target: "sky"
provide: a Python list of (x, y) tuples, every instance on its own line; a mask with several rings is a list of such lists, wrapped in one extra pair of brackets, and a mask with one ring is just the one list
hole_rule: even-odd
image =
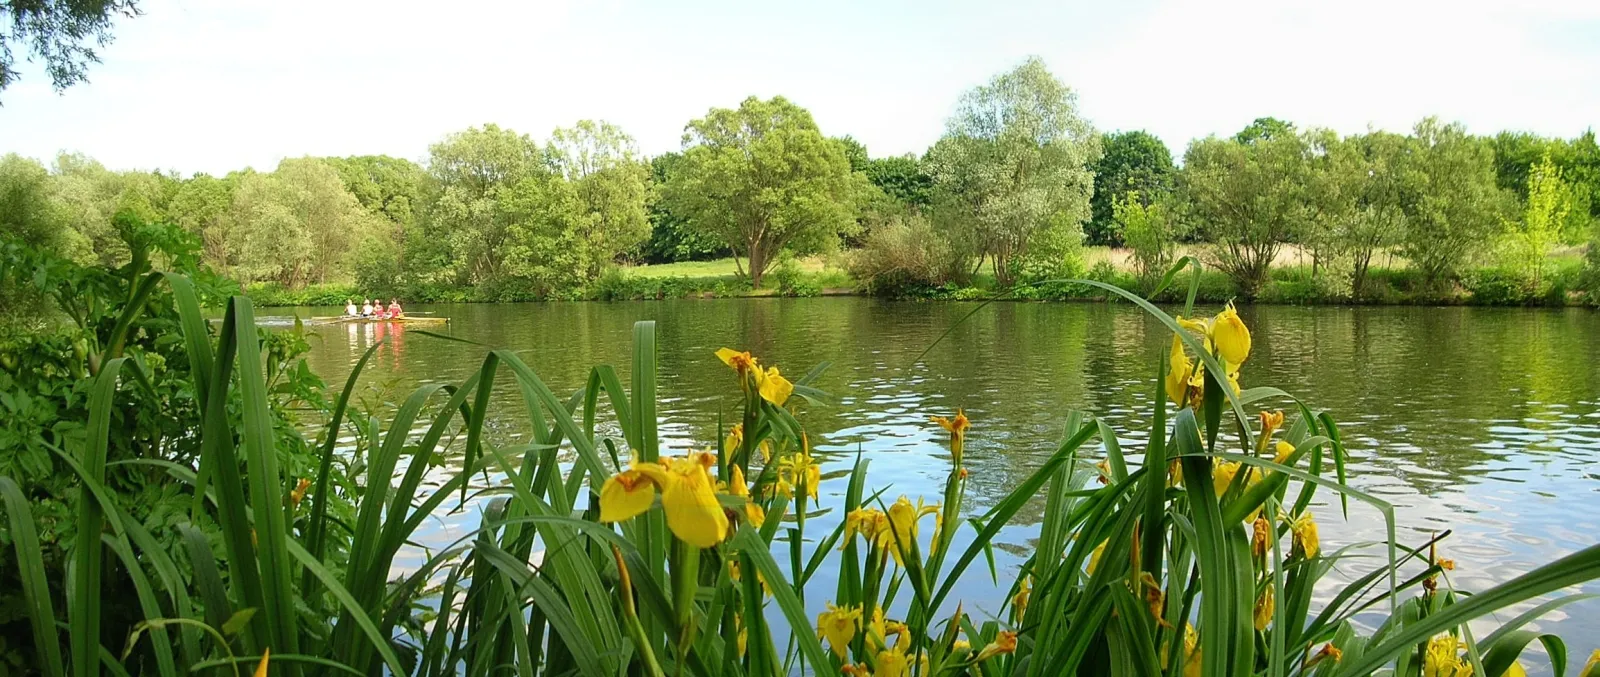
[(819, 0), (807, 3), (542, 1), (492, 3), (330, 0), (142, 0), (143, 17), (120, 20), (89, 81), (57, 94), (38, 65), (22, 64), (23, 79), (0, 93), (0, 150), (48, 160), (60, 151), (82, 152), (115, 169), (155, 169), (220, 174), (248, 166), (268, 170), (285, 156), (385, 154), (423, 161), (430, 145), (452, 132), (491, 122), (540, 138), (582, 119), (604, 119), (622, 126), (648, 155), (676, 150), (686, 122), (749, 97), (782, 95), (810, 110), (826, 135), (855, 137), (876, 157), (923, 151), (937, 139), (960, 94), (1035, 54), (1077, 93), (1081, 113), (1102, 131), (1148, 129), (1179, 155), (1192, 138), (1231, 134), (1262, 115), (1354, 134), (1372, 127), (1404, 132), (1425, 115), (1462, 122), (1478, 134), (1513, 129), (1571, 138), (1600, 123), (1600, 1), (1342, 0), (1338, 2), (1151, 0), (1071, 2), (875, 2)]

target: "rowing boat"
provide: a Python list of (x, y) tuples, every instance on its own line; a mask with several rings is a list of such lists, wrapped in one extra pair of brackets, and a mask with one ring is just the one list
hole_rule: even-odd
[(311, 318), (309, 324), (373, 324), (377, 323), (396, 324), (408, 324), (431, 325), (448, 323), (449, 318), (441, 317), (407, 316), (396, 318), (356, 317), (337, 316), (339, 317), (319, 317)]

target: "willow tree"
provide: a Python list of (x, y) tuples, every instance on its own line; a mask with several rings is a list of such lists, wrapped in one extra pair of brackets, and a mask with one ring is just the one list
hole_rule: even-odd
[(1101, 157), (1100, 138), (1079, 114), (1074, 91), (1053, 76), (1039, 58), (1030, 58), (1018, 67), (964, 94), (945, 134), (929, 153), (927, 165), (939, 195), (938, 208), (946, 213), (941, 218), (963, 232), (963, 240), (991, 259), (998, 282), (1008, 285), (1019, 278), (1027, 266), (1059, 264), (1065, 249), (1081, 242), (1081, 224), (1089, 218), (1093, 181), (1092, 164)]
[[(1242, 295), (1253, 299), (1267, 283), (1269, 268), (1282, 248), (1288, 243), (1302, 238), (1311, 213), (1311, 200), (1307, 197), (1310, 167), (1308, 139), (1290, 129), (1260, 134), (1243, 134), (1227, 140), (1213, 136), (1193, 141), (1187, 150), (1179, 184), (1188, 215), (1204, 238), (1213, 243), (1208, 253), (1214, 264), (1231, 278)], [(1256, 129), (1260, 121), (1246, 130)]]
[(684, 152), (663, 190), (675, 213), (685, 216), (694, 230), (719, 239), (734, 251), (736, 264), (756, 287), (782, 253), (807, 254), (836, 247), (839, 236), (855, 229), (855, 201), (864, 178), (852, 171), (842, 145), (820, 133), (809, 112), (779, 96), (766, 101), (750, 96), (736, 109), (713, 108), (705, 117), (688, 123), (683, 139)]
[(651, 167), (642, 157), (633, 138), (612, 123), (582, 120), (572, 128), (558, 129), (553, 133), (548, 151), (556, 168), (572, 186), (581, 202), (575, 224), (576, 235), (584, 247), (580, 253), (582, 277), (589, 280), (597, 278), (606, 266), (625, 253), (637, 250), (650, 236), (647, 202), (650, 190)]

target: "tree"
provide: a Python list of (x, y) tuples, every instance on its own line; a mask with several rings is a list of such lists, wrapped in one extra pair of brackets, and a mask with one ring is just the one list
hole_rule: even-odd
[(230, 258), (229, 230), (232, 224), (229, 215), (237, 181), (234, 177), (218, 178), (202, 173), (182, 182), (167, 206), (166, 219), (201, 239), (202, 260), (216, 270), (230, 270), (237, 262)]
[[(77, 0), (70, 2), (27, 0), (0, 0), (0, 43), (0, 90), (4, 90), (20, 76), (15, 69), (15, 49), (26, 47), (30, 59), (41, 59), (55, 89), (59, 91), (87, 79), (87, 66), (100, 62), (94, 46), (106, 46), (111, 40), (111, 24), (116, 17), (133, 17), (138, 15), (137, 0)], [(92, 39), (93, 46), (84, 44)]]
[(1115, 235), (1131, 249), (1136, 272), (1146, 289), (1152, 289), (1154, 281), (1170, 267), (1175, 258), (1177, 237), (1177, 223), (1169, 217), (1167, 206), (1162, 202), (1150, 202), (1133, 190), (1113, 202)]
[(1351, 258), (1351, 290), (1357, 296), (1364, 292), (1371, 261), (1376, 253), (1388, 250), (1403, 243), (1407, 224), (1404, 201), (1411, 170), (1407, 165), (1408, 141), (1404, 136), (1387, 132), (1374, 131), (1346, 139), (1335, 165), (1341, 168), (1340, 179), (1348, 184), (1354, 183), (1354, 209), (1338, 236), (1340, 246)]
[[(690, 226), (687, 218), (673, 210), (671, 202), (663, 199), (660, 190), (654, 192), (649, 205), (650, 237), (643, 249), (644, 260), (653, 264), (692, 260), (702, 260), (727, 256), (731, 250), (716, 237), (697, 231)], [(671, 152), (652, 158), (650, 162), (652, 185), (659, 188), (667, 185), (678, 163), (683, 157), (681, 153)]]
[(0, 237), (34, 248), (60, 248), (64, 236), (62, 219), (58, 208), (52, 199), (49, 172), (40, 162), (11, 153), (0, 158)]
[(1233, 137), (1235, 141), (1246, 144), (1252, 144), (1258, 141), (1296, 135), (1294, 124), (1272, 117), (1262, 117), (1254, 120)]
[(1531, 278), (1532, 289), (1536, 294), (1542, 286), (1542, 275), (1551, 246), (1559, 240), (1562, 225), (1571, 209), (1571, 191), (1563, 180), (1562, 174), (1547, 154), (1532, 170), (1527, 181), (1527, 198), (1523, 218), (1513, 238), (1513, 249), (1518, 268)]
[(1094, 165), (1094, 193), (1091, 199), (1091, 219), (1085, 227), (1086, 240), (1091, 244), (1116, 245), (1121, 243), (1116, 234), (1114, 207), (1130, 192), (1136, 194), (1145, 208), (1160, 201), (1171, 191), (1176, 171), (1171, 153), (1160, 139), (1145, 131), (1107, 133), (1102, 140), (1104, 154)]
[(901, 156), (873, 159), (869, 161), (863, 171), (869, 181), (891, 198), (912, 211), (926, 210), (932, 203), (933, 180), (925, 170), (923, 164), (914, 154)]
[(1089, 216), (1089, 200), (1093, 186), (1091, 166), (1101, 155), (1099, 137), (1078, 112), (1075, 93), (1051, 74), (1040, 59), (1032, 57), (1016, 68), (964, 94), (945, 134), (928, 154), (928, 167), (940, 194), (940, 208), (951, 210), (944, 218), (967, 232), (964, 238), (992, 261), (997, 281), (1008, 286), (1024, 274), (1025, 267), (1049, 271), (1063, 263), (1059, 257), (1081, 240), (1081, 225)]
[(577, 240), (582, 246), (580, 270), (584, 280), (597, 279), (603, 269), (625, 254), (633, 252), (649, 238), (650, 232), (647, 204), (651, 190), (649, 165), (641, 159), (634, 140), (614, 124), (584, 120), (571, 129), (559, 129), (554, 132), (549, 150), (556, 168), (573, 186), (579, 201), (580, 218), (575, 220)]
[(1180, 185), (1189, 218), (1211, 244), (1210, 257), (1216, 266), (1231, 277), (1242, 295), (1253, 299), (1265, 285), (1269, 268), (1284, 244), (1300, 236), (1308, 215), (1306, 192), (1307, 145), (1305, 139), (1295, 134), (1252, 135), (1249, 142), (1211, 137), (1192, 142), (1187, 150)]
[(434, 263), (444, 268), (457, 284), (482, 283), (504, 274), (504, 254), (511, 232), (508, 212), (497, 205), (501, 194), (533, 174), (550, 171), (537, 144), (526, 136), (491, 124), (450, 135), (430, 148), (429, 174), (432, 187), (431, 207), (428, 214), (427, 237), (441, 246), (435, 250)]
[(245, 281), (271, 280), (290, 288), (348, 278), (358, 246), (381, 228), (377, 218), (370, 214), (345, 187), (336, 170), (318, 158), (286, 158), (271, 174), (249, 173), (240, 177), (229, 214), (232, 223), (227, 227), (228, 259), (235, 262), (234, 273)]
[(87, 156), (63, 152), (57, 157), (53, 168), (55, 193), (54, 200), (61, 206), (67, 227), (74, 233), (62, 253), (83, 264), (96, 260), (105, 265), (115, 267), (128, 263), (130, 250), (112, 218), (119, 212), (127, 210), (141, 222), (159, 222), (169, 191), (177, 182), (158, 173), (112, 171)]
[(857, 172), (865, 172), (872, 161), (865, 146), (851, 136), (847, 135), (833, 139), (841, 145), (852, 171)]
[(1493, 163), (1493, 150), (1485, 140), (1470, 136), (1459, 123), (1441, 124), (1433, 117), (1418, 123), (1411, 138), (1408, 156), (1412, 170), (1405, 200), (1408, 227), (1401, 251), (1424, 275), (1427, 282), (1435, 285), (1450, 279), (1474, 254), (1485, 250), (1485, 245), (1497, 239), (1510, 197), (1497, 186)]
[(822, 136), (808, 111), (779, 96), (766, 101), (750, 96), (736, 109), (712, 109), (706, 117), (690, 122), (685, 131), (683, 156), (664, 189), (672, 210), (687, 218), (693, 229), (719, 239), (734, 251), (736, 263), (742, 254), (752, 283), (759, 286), (763, 276), (783, 253), (807, 254), (835, 247), (841, 233), (853, 231), (858, 182), (840, 143)]

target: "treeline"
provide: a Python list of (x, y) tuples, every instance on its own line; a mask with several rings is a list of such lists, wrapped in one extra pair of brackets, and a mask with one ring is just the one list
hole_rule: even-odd
[(120, 265), (128, 255), (112, 224), (119, 211), (179, 225), (202, 241), (204, 263), (241, 282), (293, 290), (328, 283), (356, 284), (365, 291), (429, 299), (496, 300), (573, 297), (590, 288), (614, 265), (734, 256), (741, 276), (757, 286), (781, 259), (850, 248), (843, 260), (864, 289), (889, 295), (969, 285), (982, 273), (1001, 285), (1085, 273), (1082, 244), (1128, 247), (1130, 274), (1146, 285), (1188, 246), (1228, 277), (1236, 294), (1254, 298), (1269, 281), (1275, 262), (1289, 249), (1310, 260), (1310, 276), (1329, 298), (1367, 296), (1373, 262), (1410, 268), (1422, 285), (1441, 289), (1486, 268), (1535, 294), (1543, 287), (1552, 250), (1593, 241), (1600, 218), (1600, 154), (1592, 131), (1570, 141), (1509, 132), (1488, 138), (1427, 118), (1407, 134), (1376, 131), (1346, 136), (1263, 117), (1233, 136), (1193, 140), (1178, 163), (1161, 140), (1143, 131), (1099, 133), (1079, 114), (1074, 93), (1035, 58), (962, 95), (941, 139), (920, 156), (874, 158), (852, 138), (824, 136), (806, 110), (783, 98), (747, 99), (734, 109), (714, 108), (686, 125), (681, 151), (646, 159), (623, 129), (587, 120), (538, 140), (491, 124), (451, 134), (432, 146), (423, 164), (386, 156), (287, 159), (269, 173), (247, 169), (220, 176), (112, 171), (81, 155), (61, 154), (51, 166), (12, 155), (0, 160), (0, 222), (6, 232), (55, 247), (73, 259)]

